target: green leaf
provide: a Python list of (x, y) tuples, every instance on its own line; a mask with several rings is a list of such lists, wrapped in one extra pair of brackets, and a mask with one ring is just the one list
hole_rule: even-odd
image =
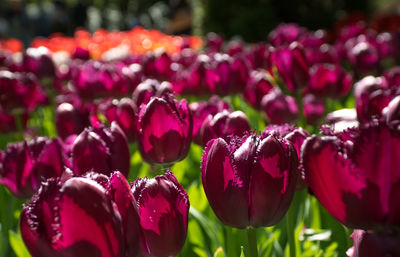
[(244, 250), (243, 251), (243, 246), (241, 246), (241, 252), (240, 257), (245, 257)]
[(10, 244), (17, 257), (31, 257), (31, 256), (26, 248), (20, 235), (15, 232), (10, 230), (9, 232), (9, 236)]

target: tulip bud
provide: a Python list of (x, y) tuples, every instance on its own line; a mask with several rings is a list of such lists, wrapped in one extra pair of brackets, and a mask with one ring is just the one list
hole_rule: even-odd
[(270, 65), (269, 71), (274, 77), (274, 68), (276, 70), (285, 87), (281, 90), (287, 90), (291, 92), (296, 92), (301, 89), (307, 86), (309, 81), (309, 66), (305, 57), (304, 50), (296, 41), (287, 46), (280, 48), (274, 49), (271, 53), (269, 57)]
[(57, 139), (49, 139), (44, 137), (40, 137), (28, 142), (26, 141), (9, 144), (4, 154), (0, 171), (1, 175), (0, 183), (8, 187), (13, 194), (20, 198), (26, 198), (31, 196), (39, 189), (41, 182), (49, 178), (56, 177), (60, 177), (64, 169), (64, 165), (68, 165), (61, 141)]
[(382, 113), (385, 118), (387, 123), (393, 125), (400, 125), (400, 96), (396, 96), (388, 105), (388, 106), (383, 109)]
[(327, 97), (338, 98), (343, 97), (347, 95), (352, 86), (353, 82), (352, 76), (346, 72), (338, 65), (321, 64), (312, 67), (310, 71), (311, 75), (310, 83), (308, 88), (312, 94), (323, 97)]
[(205, 119), (200, 129), (200, 135), (203, 146), (206, 146), (208, 141), (215, 138), (221, 137), (228, 141), (230, 137), (235, 136), (242, 137), (246, 133), (250, 131), (250, 125), (247, 116), (243, 112), (239, 111), (231, 112), (227, 110), (222, 110), (224, 111), (218, 113), (214, 116), (210, 115)]
[(58, 135), (64, 140), (69, 136), (73, 134), (78, 134), (82, 132), (85, 127), (89, 124), (88, 117), (77, 108), (69, 103), (62, 103), (57, 107), (55, 117), (55, 123)]
[(48, 77), (51, 78), (55, 77), (56, 72), (54, 63), (50, 56), (50, 52), (47, 48), (43, 47), (37, 48), (28, 48), (24, 54), (23, 65), (26, 72), (31, 72), (40, 78)]
[(400, 134), (398, 129), (387, 125), (386, 122), (374, 120), (359, 127), (321, 138), (314, 136), (307, 139), (303, 146), (302, 161), (304, 168), (306, 181), (317, 198), (330, 214), (346, 226), (358, 229), (378, 229), (390, 226), (400, 226), (400, 214), (397, 201), (400, 165), (399, 159), (397, 154), (400, 149)]
[(105, 128), (86, 128), (75, 140), (72, 147), (72, 163), (74, 174), (81, 175), (87, 172), (92, 171), (108, 175), (117, 170), (127, 176), (129, 172), (130, 162), (130, 154), (127, 140), (125, 135), (119, 126), (114, 122), (112, 122), (111, 129)]
[(268, 36), (268, 40), (273, 46), (277, 46), (288, 45), (293, 42), (298, 40), (301, 36), (307, 32), (306, 28), (301, 27), (296, 24), (292, 23), (287, 23), (289, 24), (281, 24), (271, 31)]
[(110, 123), (114, 121), (119, 125), (126, 135), (129, 142), (133, 142), (136, 138), (137, 130), (137, 113), (136, 106), (132, 100), (128, 98), (123, 98), (120, 100), (115, 99), (110, 103), (105, 106), (103, 111), (107, 119)]
[(250, 135), (242, 138), (238, 138), (229, 144), (222, 138), (211, 140), (204, 151), (201, 165), (203, 188), (211, 206), (218, 218), (226, 225), (242, 229), (250, 226), (254, 227), (271, 226), (279, 222), (288, 209), (294, 194), (298, 175), (296, 171), (297, 165), (297, 158), (295, 150), (292, 145), (283, 139), (279, 139), (275, 135), (263, 136)]
[(188, 197), (184, 189), (179, 183), (172, 172), (168, 171), (165, 175), (157, 176), (154, 179), (142, 178), (137, 179), (132, 186), (132, 192), (138, 205), (138, 209), (142, 231), (141, 244), (141, 251), (142, 255), (147, 256), (161, 257), (168, 256), (176, 256), (182, 248), (186, 238), (188, 221), (189, 203)]
[(41, 188), (28, 204), (24, 206), (21, 215), (20, 226), (22, 238), (32, 257), (50, 257), (83, 256), (125, 257), (124, 251), (124, 244), (122, 227), (119, 213), (114, 207), (112, 202), (106, 193), (105, 189), (95, 182), (87, 178), (70, 178), (63, 184), (58, 180), (54, 179), (48, 180)]
[(146, 80), (139, 84), (133, 93), (132, 98), (137, 107), (139, 107), (143, 104), (147, 104), (153, 96), (156, 97), (161, 97), (163, 94), (172, 93), (172, 85), (168, 82), (164, 81), (166, 82), (159, 83), (157, 80), (153, 79), (146, 79)]
[(319, 99), (314, 95), (310, 94), (303, 96), (303, 100), (302, 98), (304, 108), (303, 111), (304, 111), (304, 115), (308, 124), (315, 124), (322, 119), (325, 113), (325, 106), (323, 101)]
[(206, 118), (210, 115), (214, 116), (219, 112), (226, 110), (231, 111), (228, 103), (220, 100), (218, 96), (215, 95), (210, 98), (208, 102), (202, 101), (204, 102), (197, 102), (189, 104), (189, 107), (192, 113), (193, 119), (193, 131), (192, 135), (194, 143), (201, 145), (201, 137), (200, 133), (201, 127)]
[(292, 122), (298, 118), (298, 108), (295, 99), (282, 93), (282, 91), (277, 88), (272, 90), (262, 98), (261, 105), (262, 110), (264, 111), (270, 123), (275, 124), (282, 124)]
[(192, 137), (192, 117), (187, 103), (184, 99), (179, 102), (171, 94), (160, 97), (153, 97), (147, 105), (140, 106), (138, 125), (138, 147), (144, 160), (151, 163), (170, 163), (182, 160), (188, 153)]
[(351, 236), (355, 245), (347, 251), (347, 256), (352, 257), (379, 257), (400, 256), (400, 247), (399, 245), (400, 241), (400, 237), (399, 233), (393, 232), (378, 232), (374, 233), (370, 231), (354, 230)]
[(254, 71), (250, 74), (250, 78), (246, 86), (245, 90), (243, 94), (244, 99), (251, 104), (254, 108), (259, 109), (261, 108), (261, 103), (263, 96), (270, 92), (274, 87), (269, 80), (266, 71), (262, 70), (258, 70), (260, 71)]
[(380, 56), (377, 48), (373, 43), (369, 42), (367, 38), (363, 36), (358, 36), (360, 37), (349, 40), (350, 41), (346, 42), (347, 52), (347, 57), (350, 63), (358, 73), (364, 74), (376, 71), (380, 68)]

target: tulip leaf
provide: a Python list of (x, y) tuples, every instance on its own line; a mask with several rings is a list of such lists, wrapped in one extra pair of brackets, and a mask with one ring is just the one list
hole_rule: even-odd
[(9, 232), (9, 236), (10, 244), (15, 253), (17, 257), (29, 257), (31, 256), (25, 246), (21, 237), (18, 233), (15, 232), (10, 230)]

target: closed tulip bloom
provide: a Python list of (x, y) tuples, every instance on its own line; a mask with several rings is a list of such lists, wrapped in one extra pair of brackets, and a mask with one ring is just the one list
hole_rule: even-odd
[(161, 97), (153, 97), (146, 105), (142, 105), (139, 112), (138, 129), (138, 147), (144, 160), (150, 163), (171, 163), (179, 161), (186, 157), (189, 150), (192, 137), (192, 116), (186, 100), (177, 101), (172, 94), (168, 94)]
[(201, 127), (206, 118), (210, 115), (214, 116), (219, 112), (226, 110), (231, 111), (228, 103), (224, 101), (220, 100), (219, 96), (213, 95), (215, 96), (210, 97), (209, 101), (195, 102), (188, 105), (192, 113), (193, 119), (193, 131), (192, 135), (194, 143), (201, 145), (201, 137), (200, 133)]
[(400, 135), (398, 129), (389, 126), (384, 122), (379, 122), (375, 120), (355, 128), (320, 138), (316, 136), (311, 137), (304, 143), (302, 159), (306, 181), (317, 198), (330, 214), (346, 226), (358, 229), (374, 229), (393, 226), (400, 226), (400, 210), (398, 202), (399, 195), (398, 185), (400, 181), (399, 169), (400, 165), (399, 159), (397, 154), (400, 149)]
[(246, 115), (241, 111), (236, 111), (232, 112), (227, 110), (222, 110), (224, 111), (218, 113), (214, 116), (210, 115), (205, 119), (200, 129), (200, 135), (203, 146), (206, 146), (208, 141), (215, 138), (221, 137), (228, 141), (230, 137), (235, 136), (242, 136), (250, 131), (250, 124)]
[[(103, 182), (107, 191), (107, 194), (115, 203), (121, 216), (123, 231), (124, 231), (125, 245), (126, 246), (125, 257), (133, 257), (138, 256), (140, 244), (140, 219), (139, 217), (137, 203), (130, 189), (130, 185), (123, 174), (119, 172), (114, 172), (110, 177), (107, 182)], [(94, 180), (102, 180), (101, 177)]]
[(47, 48), (43, 47), (37, 48), (28, 48), (25, 53), (23, 59), (23, 66), (25, 71), (31, 72), (40, 78), (48, 77), (51, 78), (55, 77), (56, 73), (56, 69), (53, 61), (51, 57), (51, 52)]
[(9, 144), (3, 156), (0, 166), (0, 170), (1, 176), (0, 183), (8, 187), (13, 194), (20, 198), (27, 198), (33, 195), (39, 188), (42, 181), (52, 177), (60, 177), (64, 169), (64, 166), (68, 164), (61, 141), (58, 139), (51, 139), (44, 137), (40, 137), (33, 140)]
[(381, 57), (379, 51), (375, 42), (371, 42), (368, 37), (364, 35), (361, 35), (356, 38), (351, 39), (346, 42), (345, 46), (347, 49), (347, 58), (354, 69), (361, 74), (364, 74), (377, 71), (380, 67), (380, 63)]
[(311, 93), (318, 96), (323, 97), (338, 98), (346, 96), (350, 90), (353, 84), (353, 80), (351, 75), (343, 70), (339, 65), (325, 64), (320, 64), (312, 67), (310, 71), (311, 75), (310, 83), (308, 88)]
[(112, 123), (114, 120), (124, 132), (127, 137), (128, 141), (131, 142), (135, 141), (137, 133), (137, 110), (136, 106), (133, 101), (129, 98), (123, 98), (119, 100), (115, 99), (113, 100), (105, 106), (103, 112), (109, 122)]
[(298, 118), (298, 108), (295, 100), (293, 97), (283, 94), (281, 90), (277, 88), (275, 88), (272, 90), (262, 98), (261, 105), (262, 110), (264, 111), (270, 123), (275, 124), (282, 124), (292, 122)]
[(169, 82), (165, 81), (161, 83), (158, 81), (154, 79), (146, 79), (137, 86), (133, 93), (132, 98), (137, 107), (139, 107), (143, 104), (147, 104), (150, 101), (151, 97), (160, 97), (164, 94), (168, 93), (172, 93), (172, 86)]
[(303, 102), (304, 110), (303, 108), (304, 115), (308, 124), (315, 124), (322, 119), (325, 113), (325, 107), (324, 102), (320, 99), (318, 99), (315, 95), (311, 94), (307, 94), (305, 95), (304, 95), (302, 100)]
[(187, 231), (189, 207), (189, 199), (184, 189), (179, 183), (172, 173), (169, 171), (161, 176), (156, 176), (154, 179), (142, 178), (137, 179), (132, 186), (132, 192), (137, 203), (140, 220), (140, 224), (142, 229), (141, 246), (141, 252), (142, 256), (162, 257), (176, 256), (182, 248), (185, 242)]
[(297, 165), (297, 159), (296, 152), (293, 146), (285, 140), (274, 135), (262, 136), (250, 135), (233, 141), (229, 144), (222, 138), (215, 139), (209, 142), (203, 154), (203, 160), (201, 166), (203, 187), (210, 204), (216, 215), (224, 224), (233, 227), (243, 229), (247, 227), (261, 227), (274, 225), (280, 221), (288, 209), (294, 194), (298, 175), (296, 171)]
[(70, 103), (65, 102), (59, 105), (56, 110), (55, 117), (55, 123), (58, 135), (64, 140), (69, 136), (74, 134), (78, 134), (82, 132), (85, 127), (89, 125), (89, 122), (87, 113), (83, 112)]
[(77, 256), (120, 257), (125, 257), (124, 252), (124, 242), (120, 216), (117, 210), (115, 209), (111, 200), (107, 195), (105, 189), (93, 180), (86, 178), (72, 178), (63, 183), (54, 179), (47, 181), (29, 203), (23, 207), (20, 222), (21, 235), (32, 257), (54, 257)]
[(400, 245), (399, 247), (400, 239), (400, 234), (395, 232), (375, 232), (360, 230), (354, 230), (351, 236), (353, 240), (354, 246), (347, 251), (347, 256), (352, 257), (391, 257), (400, 256)]
[(383, 75), (387, 82), (389, 86), (400, 88), (400, 66), (395, 66), (384, 72)]
[(261, 108), (261, 103), (263, 96), (269, 93), (274, 87), (270, 81), (269, 80), (267, 75), (267, 71), (263, 70), (258, 70), (251, 72), (250, 76), (243, 94), (244, 99), (254, 107), (254, 108), (259, 109)]
[(272, 31), (269, 33), (268, 38), (269, 42), (274, 46), (278, 46), (287, 45), (295, 41), (299, 40), (299, 39), (302, 35), (306, 34), (307, 30), (305, 28), (301, 27), (296, 24), (292, 23), (286, 23), (288, 24), (283, 23), (278, 26)]
[(273, 49), (269, 55), (270, 67), (269, 69), (272, 75), (276, 75), (274, 73), (275, 68), (285, 87), (281, 89), (287, 90), (293, 93), (298, 91), (303, 88), (307, 86), (310, 78), (309, 73), (309, 66), (307, 62), (303, 48), (297, 42), (293, 42), (288, 46)]
[(388, 106), (384, 108), (382, 112), (382, 116), (385, 118), (387, 123), (392, 125), (399, 126), (400, 124), (400, 95), (394, 98), (389, 102)]
[(72, 165), (74, 173), (78, 175), (81, 175), (87, 172), (92, 171), (108, 175), (117, 170), (127, 176), (129, 172), (130, 162), (130, 154), (127, 139), (124, 133), (118, 125), (114, 122), (113, 122), (110, 129), (102, 127), (100, 128), (86, 128), (74, 141), (71, 152), (72, 154)]

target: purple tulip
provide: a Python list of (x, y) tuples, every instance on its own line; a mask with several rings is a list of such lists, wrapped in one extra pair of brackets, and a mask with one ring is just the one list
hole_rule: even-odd
[(89, 60), (90, 58), (90, 54), (89, 50), (81, 47), (77, 46), (72, 54), (71, 58), (76, 59), (85, 60)]
[(23, 57), (23, 66), (25, 71), (31, 72), (41, 79), (45, 77), (53, 78), (56, 74), (56, 69), (53, 61), (51, 57), (51, 52), (47, 48), (43, 47), (37, 48), (28, 48), (25, 53)]
[(161, 97), (154, 97), (145, 105), (141, 105), (138, 120), (138, 147), (144, 160), (151, 163), (171, 163), (182, 160), (188, 153), (192, 137), (192, 129), (193, 123), (191, 113), (187, 103), (185, 99), (178, 101), (174, 98), (172, 94), (166, 94)]
[(140, 248), (140, 232), (141, 234), (140, 221), (137, 203), (130, 189), (130, 185), (123, 174), (119, 172), (114, 172), (110, 177), (107, 182), (100, 178), (95, 179), (96, 181), (101, 180), (105, 181), (103, 183), (100, 181), (101, 184), (103, 184), (107, 191), (107, 194), (115, 203), (121, 216), (123, 231), (124, 231), (125, 245), (126, 248), (125, 253), (125, 257), (133, 257), (138, 256)]
[(221, 51), (224, 41), (223, 37), (222, 36), (212, 32), (211, 32), (207, 34), (206, 39), (206, 47), (207, 51), (212, 53), (219, 52)]
[(171, 68), (172, 60), (170, 56), (165, 52), (163, 52), (159, 54), (150, 53), (146, 54), (143, 59), (142, 62), (143, 67), (145, 76), (148, 77), (163, 79), (167, 79), (168, 81), (172, 75), (173, 71)]
[[(15, 115), (10, 114), (4, 111), (0, 104), (0, 133), (5, 134), (18, 131), (18, 121)], [(25, 111), (20, 115), (21, 121), (21, 126), (25, 131), (29, 117), (28, 113)]]
[(246, 58), (252, 70), (262, 69), (266, 69), (267, 67), (267, 62), (269, 53), (267, 45), (264, 43), (260, 43), (250, 46), (250, 47), (245, 54)]
[(203, 155), (203, 160), (201, 166), (203, 187), (210, 204), (216, 215), (225, 225), (242, 229), (249, 226), (256, 227), (276, 225), (285, 214), (288, 209), (295, 191), (297, 180), (297, 157), (294, 147), (284, 139), (279, 139), (275, 135), (263, 136), (250, 135), (233, 141), (229, 144), (222, 138), (212, 140), (208, 143)]
[(383, 75), (387, 82), (389, 86), (400, 88), (400, 66), (395, 66), (389, 69), (390, 70), (385, 71)]
[(173, 173), (167, 171), (165, 175), (157, 176), (153, 179), (143, 178), (138, 178), (132, 186), (132, 192), (137, 203), (142, 232), (141, 241), (141, 252), (142, 256), (162, 257), (169, 256), (176, 256), (180, 251), (184, 245), (187, 233), (189, 206), (189, 199), (184, 189), (179, 183)]
[(161, 83), (154, 79), (146, 79), (137, 86), (133, 93), (132, 98), (137, 107), (139, 107), (143, 104), (146, 104), (145, 105), (150, 101), (151, 97), (160, 97), (165, 94), (168, 93), (172, 93), (172, 86), (170, 82), (165, 81)]
[(71, 152), (72, 154), (72, 162), (73, 172), (78, 175), (81, 175), (87, 172), (92, 171), (108, 175), (115, 171), (119, 171), (126, 176), (128, 175), (130, 166), (130, 154), (127, 139), (124, 133), (118, 125), (114, 121), (111, 125), (111, 129), (103, 127), (97, 128), (86, 128), (74, 141)]
[(310, 71), (311, 77), (308, 89), (310, 93), (322, 97), (340, 98), (346, 96), (349, 92), (353, 84), (353, 80), (352, 75), (344, 71), (339, 65), (321, 64), (312, 67)]
[(341, 132), (349, 128), (354, 127), (358, 127), (359, 123), (357, 119), (357, 113), (355, 109), (351, 109), (345, 108), (347, 109), (341, 109), (327, 114), (325, 120), (329, 123), (331, 124), (331, 130), (332, 128), (334, 132)]
[(137, 109), (135, 103), (129, 98), (123, 98), (119, 100), (114, 99), (105, 106), (103, 112), (107, 119), (109, 123), (116, 122), (124, 132), (127, 137), (128, 141), (131, 142), (135, 141), (137, 133)]
[(117, 65), (118, 71), (121, 75), (123, 79), (125, 86), (124, 86), (126, 94), (127, 95), (128, 95), (132, 94), (139, 84), (143, 81), (144, 77), (143, 67), (139, 64), (135, 63), (133, 63), (128, 65), (122, 64)]
[(193, 130), (192, 135), (193, 141), (197, 144), (201, 145), (201, 137), (200, 133), (201, 127), (206, 118), (210, 115), (215, 116), (218, 112), (222, 112), (224, 110), (231, 111), (228, 103), (220, 100), (219, 96), (213, 95), (215, 96), (210, 97), (209, 101), (197, 102), (189, 104), (189, 107), (192, 113), (193, 119)]
[(85, 127), (89, 126), (88, 113), (83, 112), (78, 108), (71, 104), (66, 102), (64, 102), (57, 107), (55, 117), (55, 123), (58, 135), (64, 140), (69, 136), (73, 134), (78, 134), (82, 132)]
[(120, 216), (107, 194), (105, 189), (93, 180), (86, 178), (72, 178), (63, 183), (55, 179), (48, 180), (28, 204), (24, 206), (21, 215), (20, 226), (22, 238), (32, 257), (50, 257), (83, 256), (120, 257), (125, 257), (124, 240)]
[(359, 36), (359, 37), (346, 41), (347, 54), (347, 58), (354, 69), (361, 74), (364, 74), (376, 71), (380, 68), (380, 61), (381, 55), (380, 57), (379, 51), (374, 43), (369, 41), (365, 36)]
[(261, 108), (261, 103), (263, 96), (269, 93), (274, 87), (270, 81), (269, 80), (267, 73), (267, 71), (263, 70), (258, 70), (251, 72), (250, 77), (247, 83), (245, 90), (243, 94), (244, 99), (251, 104), (254, 108), (259, 109)]
[(324, 102), (316, 97), (316, 96), (312, 94), (308, 94), (302, 97), (303, 104), (304, 110), (303, 108), (304, 115), (308, 124), (315, 124), (319, 122), (323, 117), (325, 113), (325, 107)]
[(306, 28), (301, 27), (296, 24), (291, 23), (285, 24), (283, 23), (277, 27), (272, 31), (269, 33), (268, 38), (269, 42), (274, 46), (277, 46), (288, 45), (295, 41), (297, 41), (301, 36), (307, 32)]
[(262, 98), (261, 104), (261, 108), (265, 113), (270, 123), (275, 124), (282, 124), (292, 122), (298, 118), (298, 110), (296, 102), (294, 98), (290, 96), (284, 95), (280, 89), (274, 88), (267, 94)]
[(31, 196), (39, 189), (41, 182), (49, 178), (56, 177), (60, 177), (64, 169), (64, 166), (68, 164), (61, 141), (57, 139), (51, 139), (43, 137), (39, 137), (29, 142), (25, 141), (9, 144), (3, 155), (2, 161), (0, 167), (1, 178), (0, 183), (8, 187), (13, 194), (20, 198), (27, 198)]
[(272, 50), (269, 56), (270, 67), (269, 69), (271, 74), (275, 76), (276, 75), (274, 71), (276, 69), (277, 74), (282, 81), (286, 85), (282, 90), (287, 90), (291, 92), (296, 92), (301, 89), (307, 86), (309, 81), (309, 66), (305, 57), (304, 50), (297, 42), (293, 42), (288, 46), (277, 48)]
[(393, 232), (378, 232), (374, 233), (369, 231), (358, 230), (354, 230), (351, 236), (355, 245), (347, 251), (347, 256), (352, 257), (379, 257), (400, 256), (400, 247), (399, 245), (400, 241), (400, 237), (399, 233)]
[(400, 225), (400, 210), (398, 202), (399, 193), (398, 186), (400, 179), (399, 169), (400, 165), (397, 153), (400, 149), (400, 134), (397, 128), (392, 128), (385, 123), (374, 120), (367, 124), (360, 125), (360, 127), (327, 136), (321, 138), (313, 136), (304, 143), (302, 161), (304, 167), (306, 181), (317, 198), (330, 214), (346, 226), (358, 229), (378, 229), (383, 227)]
[(236, 111), (232, 112), (227, 110), (224, 110), (212, 116), (211, 114), (207, 116), (202, 125), (200, 129), (200, 135), (201, 141), (203, 146), (206, 146), (209, 141), (216, 138), (220, 137), (229, 142), (229, 138), (233, 136), (243, 136), (250, 131), (250, 124), (248, 119), (246, 115), (241, 111)]
[(382, 116), (385, 118), (387, 123), (392, 125), (395, 126), (399, 126), (400, 124), (400, 95), (399, 95), (395, 97), (394, 97), (385, 108), (384, 108), (382, 112)]

